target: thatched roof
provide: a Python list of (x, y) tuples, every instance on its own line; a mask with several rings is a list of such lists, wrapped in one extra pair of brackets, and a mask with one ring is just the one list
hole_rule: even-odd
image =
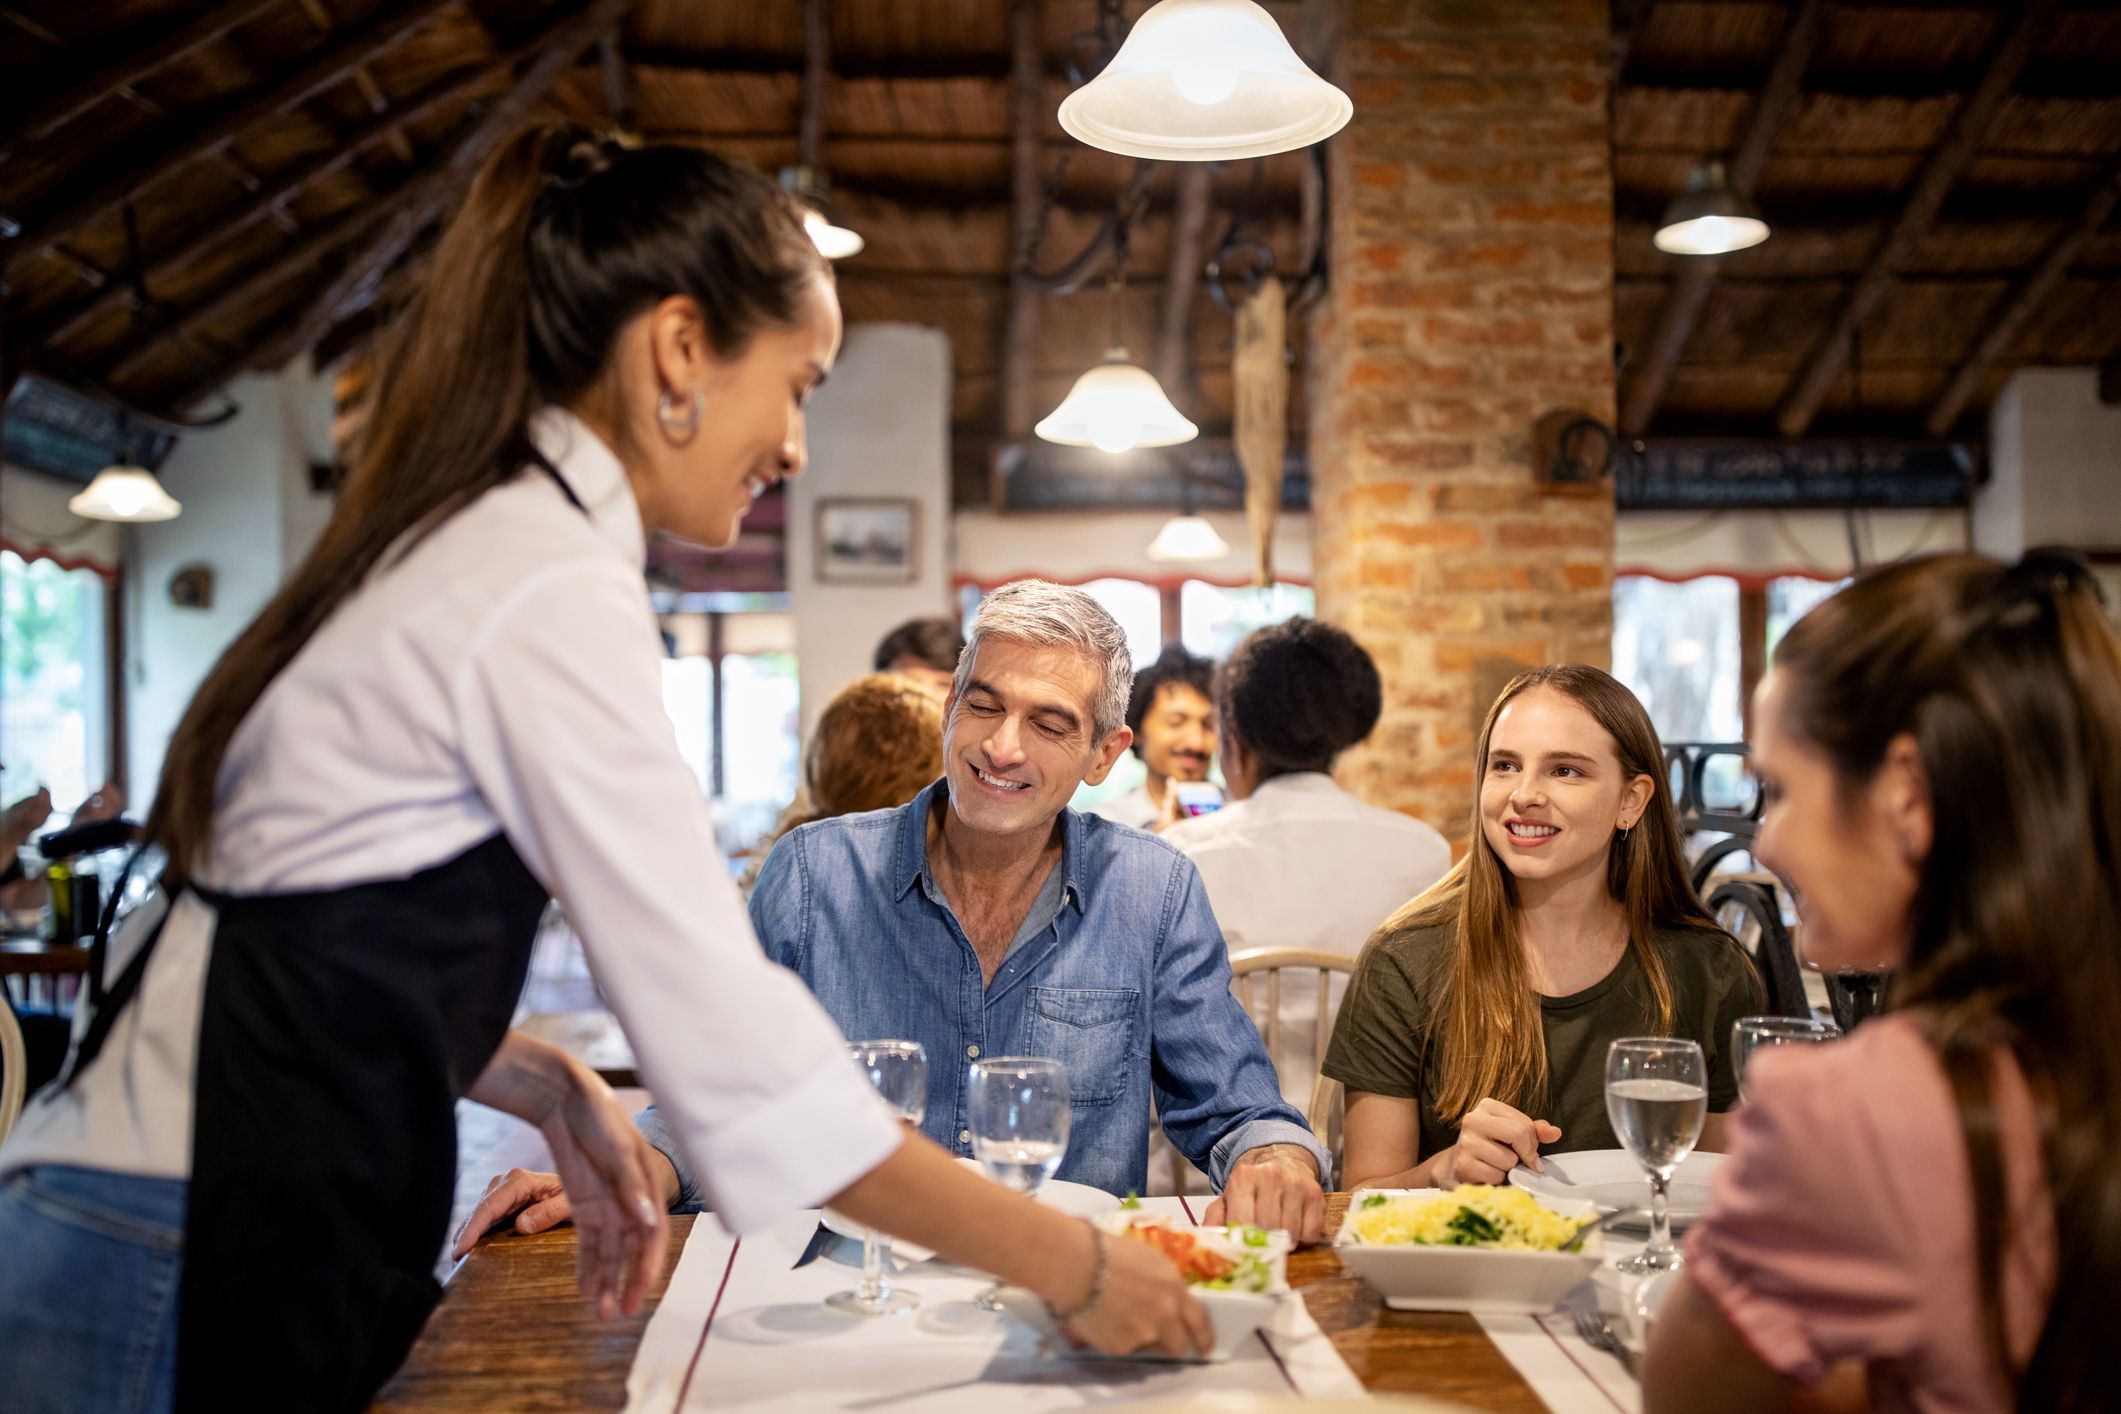
[[(0, 137), (0, 213), (19, 230), (0, 244), (7, 291), (0, 329), (13, 362), (99, 385), (149, 409), (175, 408), (242, 367), (354, 343), (401, 291), (462, 169), (526, 111), (712, 145), (771, 170), (798, 160), (804, 103), (805, 5), (792, 0), (109, 0), (13, 0), (0, 10), (0, 88), (13, 97)], [(2121, 4), (1845, 0), (1827, 7), (1790, 99), (1775, 111), (1756, 190), (1775, 237), (1702, 279), (1643, 426), (1652, 431), (1769, 432), (1812, 373), (1808, 430), (1918, 431), (1971, 358), (1952, 428), (1972, 430), (2011, 368), (2121, 357), (2121, 226), (2094, 204), (2097, 192), (2121, 193)], [(865, 234), (868, 250), (838, 268), (849, 319), (911, 319), (945, 328), (956, 352), (955, 422), (963, 444), (988, 445), (1001, 430), (1003, 349), (1014, 237), (1010, 7), (1002, 0), (830, 0), (830, 62), (819, 145), (840, 218)], [(1616, 326), (1634, 391), (1672, 306), (1678, 260), (1653, 250), (1649, 234), (1694, 159), (1735, 150), (1762, 118), (1760, 95), (1810, 0), (1617, 0), (1619, 84), (1615, 94)], [(1053, 119), (1075, 40), (1097, 25), (1093, 0), (1043, 2), (1040, 186), (1060, 171), (1039, 262), (1050, 268), (1081, 246), (1126, 186), (1133, 164), (1068, 142)], [(1237, 205), (1248, 203), (1285, 274), (1301, 260), (1297, 198), (1305, 159), (1292, 155), (1217, 173), (1204, 241), (1211, 251)], [(1045, 301), (1031, 402), (1049, 407), (1104, 346), (1106, 307), (1095, 281), (1079, 295)], [(1137, 347), (1154, 342), (1174, 221), (1174, 173), (1156, 169), (1133, 241), (1127, 328)], [(1178, 396), (1211, 432), (1229, 420), (1229, 321), (1196, 285), (1190, 319), (1191, 385)], [(1862, 326), (1859, 367), (1823, 347), (1865, 277), (1887, 288)], [(1932, 219), (1906, 219), (1923, 186), (1943, 188)], [(1269, 8), (1299, 37), (1304, 5), (1280, 0)], [(129, 218), (141, 253), (143, 303), (131, 277)], [(1975, 357), (2008, 314), (2000, 347)]]

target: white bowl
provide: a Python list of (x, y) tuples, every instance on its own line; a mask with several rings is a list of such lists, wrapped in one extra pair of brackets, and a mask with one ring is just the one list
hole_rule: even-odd
[[(1345, 1220), (1333, 1243), (1340, 1261), (1380, 1291), (1388, 1308), (1407, 1310), (1461, 1311), (1482, 1314), (1535, 1314), (1547, 1312), (1601, 1264), (1601, 1234), (1590, 1234), (1581, 1253), (1539, 1252), (1467, 1246), (1366, 1243)], [(1364, 1189), (1352, 1202), (1380, 1193), (1390, 1197), (1430, 1198), (1443, 1193), (1437, 1189)], [(1586, 1213), (1590, 1205), (1543, 1201), (1552, 1211), (1571, 1217)]]

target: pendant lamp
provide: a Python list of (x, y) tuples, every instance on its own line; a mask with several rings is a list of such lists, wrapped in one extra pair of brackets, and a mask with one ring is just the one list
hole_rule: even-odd
[(1176, 409), (1152, 374), (1129, 361), (1126, 349), (1116, 346), (1107, 349), (1104, 362), (1079, 377), (1062, 403), (1033, 429), (1042, 439), (1065, 445), (1090, 446), (1114, 454), (1138, 448), (1170, 446), (1197, 438), (1199, 428)]
[(807, 165), (793, 165), (781, 169), (779, 179), (781, 186), (803, 204), (805, 229), (820, 252), (829, 260), (841, 260), (859, 253), (865, 246), (864, 238), (852, 229), (834, 224), (826, 213), (829, 198), (827, 182), (821, 170)]
[(1091, 146), (1127, 156), (1176, 161), (1218, 161), (1263, 156), (1307, 146), (1331, 136), (1348, 122), (1354, 110), (1346, 94), (1309, 70), (1265, 9), (1250, 0), (1161, 0), (1144, 12), (1102, 74), (1069, 95), (1059, 107), (1059, 122), (1070, 135)]
[(88, 519), (132, 523), (160, 522), (174, 518), (181, 510), (181, 504), (168, 494), (151, 471), (135, 465), (120, 463), (100, 471), (86, 489), (69, 499), (68, 509), (76, 515)]
[(1163, 525), (1146, 550), (1148, 558), (1161, 562), (1197, 562), (1221, 560), (1231, 555), (1231, 548), (1206, 518), (1196, 514), (1182, 514), (1173, 517)]
[(1687, 255), (1721, 255), (1758, 245), (1768, 238), (1769, 228), (1752, 203), (1729, 186), (1723, 162), (1712, 160), (1696, 163), (1690, 172), (1685, 192), (1670, 204), (1652, 242), (1663, 252)]

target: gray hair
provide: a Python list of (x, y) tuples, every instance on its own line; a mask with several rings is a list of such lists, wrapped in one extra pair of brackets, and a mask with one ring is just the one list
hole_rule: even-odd
[(1100, 664), (1101, 680), (1093, 703), (1094, 735), (1099, 739), (1124, 724), (1134, 673), (1125, 632), (1101, 604), (1082, 590), (1031, 578), (1007, 584), (984, 598), (971, 624), (954, 679), (955, 691), (961, 696), (969, 690), (973, 666), (982, 640), (991, 637), (1043, 646), (1073, 648)]

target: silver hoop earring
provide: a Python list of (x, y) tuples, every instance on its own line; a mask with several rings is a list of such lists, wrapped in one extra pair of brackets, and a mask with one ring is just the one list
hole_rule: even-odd
[(656, 418), (667, 440), (674, 446), (686, 446), (697, 434), (704, 412), (705, 400), (703, 392), (695, 386), (682, 398), (675, 392), (667, 389), (660, 393), (656, 408)]
[(1621, 843), (1625, 843), (1629, 838), (1632, 826), (1625, 826), (1618, 829), (1618, 837)]

